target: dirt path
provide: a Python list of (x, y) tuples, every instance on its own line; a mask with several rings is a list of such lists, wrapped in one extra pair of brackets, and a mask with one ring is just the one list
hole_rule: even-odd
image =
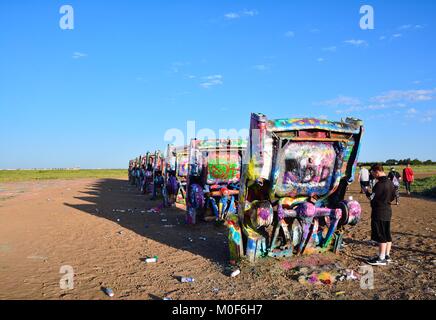
[[(99, 289), (103, 286), (110, 286), (115, 292), (115, 299), (161, 299), (166, 296), (175, 299), (435, 299), (436, 288), (434, 273), (436, 260), (435, 239), (436, 202), (427, 199), (403, 198), (400, 206), (394, 206), (393, 230), (395, 263), (385, 268), (375, 268), (375, 290), (361, 290), (358, 281), (338, 282), (330, 286), (318, 286), (299, 284), (289, 268), (290, 260), (263, 259), (255, 267), (244, 263), (240, 277), (230, 278), (227, 274), (227, 233), (225, 227), (204, 223), (193, 227), (184, 225), (184, 211), (169, 208), (161, 214), (145, 212), (157, 204), (127, 185), (127, 181), (108, 179), (82, 180), (0, 184), (0, 299), (110, 299)], [(369, 241), (369, 203), (358, 191), (355, 183), (349, 193), (364, 206), (364, 220), (347, 234), (346, 246), (340, 256), (330, 255), (302, 260), (304, 265), (338, 262), (345, 267), (357, 270), (362, 263), (361, 259), (374, 254), (376, 250)], [(60, 290), (60, 268), (65, 265), (73, 266), (75, 274), (73, 290)], [(155, 264), (146, 264), (140, 259), (158, 254), (159, 262)], [(175, 276), (195, 277), (195, 283), (180, 283)], [(336, 292), (346, 292), (337, 297)]]

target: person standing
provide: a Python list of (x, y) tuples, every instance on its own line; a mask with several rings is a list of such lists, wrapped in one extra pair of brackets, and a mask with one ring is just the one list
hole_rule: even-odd
[(411, 186), (414, 181), (414, 173), (411, 167), (410, 163), (408, 163), (406, 168), (403, 171), (403, 179), (405, 186), (407, 194), (410, 196), (411, 192)]
[(401, 176), (398, 171), (396, 171), (394, 167), (391, 167), (391, 169), (388, 175), (388, 177), (392, 182), (394, 186), (396, 201), (396, 205), (400, 204), (399, 203), (400, 194), (399, 192), (400, 186)]
[(392, 212), (391, 203), (395, 198), (394, 186), (391, 180), (386, 175), (382, 166), (380, 165), (376, 165), (371, 168), (371, 174), (378, 180), (371, 193), (367, 187), (366, 194), (371, 202), (371, 239), (379, 244), (379, 253), (377, 257), (368, 260), (367, 263), (371, 265), (385, 266), (392, 261), (390, 257), (390, 251), (392, 246), (391, 225)]
[(359, 171), (359, 176), (358, 176), (360, 183), (361, 189), (361, 193), (364, 193), (366, 188), (369, 187), (369, 179), (370, 173), (369, 175), (369, 170), (361, 165), (360, 167), (359, 165), (360, 170)]

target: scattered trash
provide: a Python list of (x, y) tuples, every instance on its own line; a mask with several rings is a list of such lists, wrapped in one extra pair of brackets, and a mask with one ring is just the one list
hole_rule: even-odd
[(169, 220), (165, 219), (161, 219), (162, 222), (167, 222)]
[(96, 213), (99, 213), (99, 209), (97, 208), (95, 209)]
[(206, 241), (208, 239), (205, 237), (199, 237), (200, 240)]
[(158, 260), (158, 256), (155, 256), (151, 258), (149, 257), (144, 260), (144, 262), (149, 263), (156, 263)]
[(219, 292), (219, 288), (213, 288), (212, 290), (214, 293), (218, 293)]
[(344, 291), (340, 291), (335, 293), (336, 296), (340, 296), (345, 295), (346, 292)]
[(358, 280), (360, 279), (360, 275), (353, 270), (347, 269), (346, 268), (345, 273), (346, 279), (347, 281)]
[(168, 297), (164, 297), (163, 300), (165, 301), (169, 301), (174, 300), (172, 298)]
[(329, 285), (333, 284), (336, 280), (335, 276), (333, 275), (329, 272), (322, 272), (318, 274), (315, 272), (311, 273), (313, 274), (307, 275), (301, 275), (298, 277), (298, 281), (300, 284), (321, 285)]
[(190, 283), (195, 282), (195, 279), (194, 278), (186, 277), (181, 277), (180, 280), (180, 282), (185, 283)]
[(110, 297), (114, 297), (114, 293), (112, 289), (110, 288), (102, 288), (103, 292), (106, 294)]
[(117, 222), (120, 222), (120, 219), (117, 219)]
[(119, 231), (118, 234), (121, 235), (124, 233), (121, 231)]
[(231, 273), (231, 277), (233, 278), (238, 276), (239, 274), (240, 276), (241, 271), (238, 269), (236, 270)]
[(189, 237), (188, 240), (191, 242), (193, 242), (193, 239)]
[(174, 225), (164, 225), (164, 227), (168, 228), (172, 228), (176, 226)]

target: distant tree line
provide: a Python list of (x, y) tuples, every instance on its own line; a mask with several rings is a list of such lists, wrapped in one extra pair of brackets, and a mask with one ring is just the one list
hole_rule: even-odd
[(402, 159), (398, 160), (394, 159), (389, 159), (383, 162), (360, 162), (359, 165), (370, 166), (371, 166), (375, 164), (380, 164), (388, 166), (392, 166), (397, 165), (404, 166), (410, 163), (412, 166), (419, 165), (436, 165), (436, 162), (431, 160), (422, 161), (418, 159), (413, 159), (407, 158), (409, 159)]

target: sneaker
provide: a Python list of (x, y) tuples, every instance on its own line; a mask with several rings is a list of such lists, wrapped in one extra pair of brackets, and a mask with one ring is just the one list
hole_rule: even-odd
[(389, 263), (393, 262), (392, 261), (392, 258), (390, 256), (386, 255), (385, 260)]
[(382, 260), (378, 257), (371, 259), (366, 262), (369, 264), (375, 266), (385, 266), (387, 265), (387, 261), (386, 259)]

